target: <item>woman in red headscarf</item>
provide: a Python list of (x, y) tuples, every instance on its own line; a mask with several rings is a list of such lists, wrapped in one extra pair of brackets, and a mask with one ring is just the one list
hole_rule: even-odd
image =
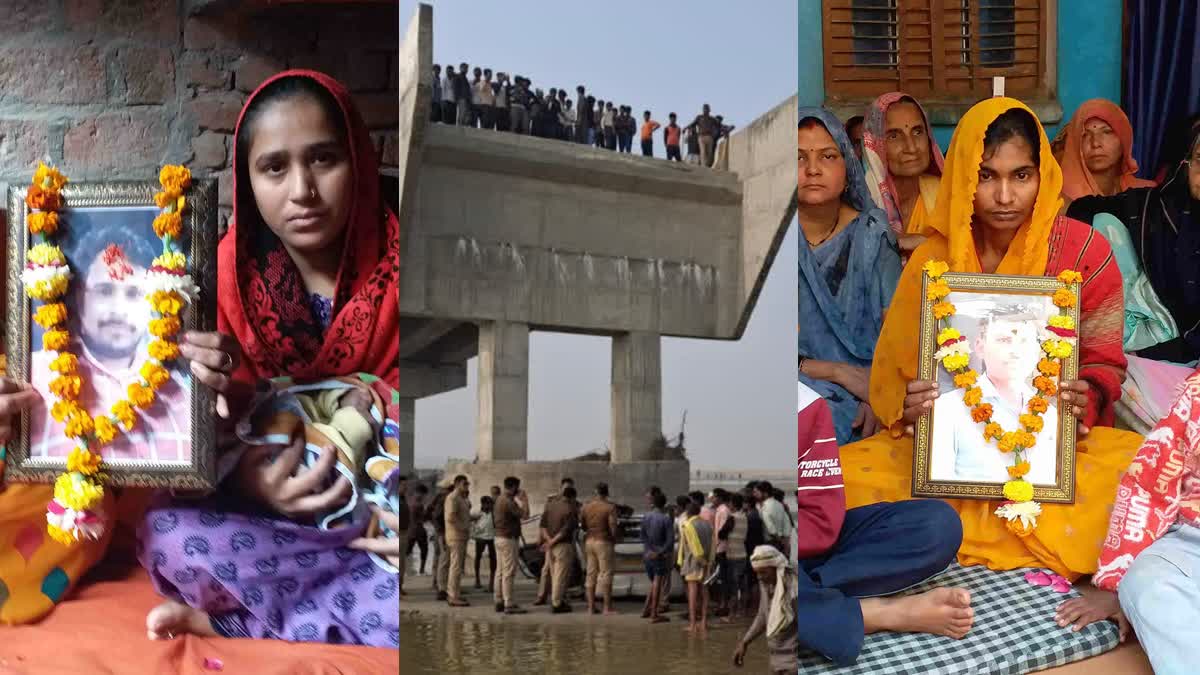
[(1071, 200), (1090, 195), (1111, 196), (1131, 188), (1154, 186), (1154, 182), (1137, 178), (1138, 165), (1133, 156), (1133, 130), (1128, 118), (1118, 105), (1104, 99), (1092, 99), (1081, 104), (1067, 126), (1065, 144), (1062, 158), (1063, 194)]
[[(399, 225), (395, 214), (381, 201), (374, 147), (346, 88), (327, 76), (309, 71), (288, 71), (270, 78), (246, 101), (234, 137), (234, 218), (218, 250), (218, 332), (187, 335), (181, 349), (197, 379), (219, 392), (218, 415), (229, 419), (231, 410), (244, 411), (248, 395), (262, 380), (286, 375), (301, 381), (368, 372), (394, 388), (398, 386), (398, 327)], [(309, 469), (301, 466), (305, 439), (299, 436), (289, 447), (238, 448), (221, 456), (219, 464), (226, 489), (202, 501), (169, 501), (149, 510), (143, 523), (139, 556), (161, 594), (170, 599), (147, 615), (150, 638), (170, 638), (182, 633), (332, 642), (398, 647), (398, 578), (371, 563), (367, 551), (399, 556), (398, 539), (362, 538), (361, 528), (322, 530), (312, 525), (312, 515), (346, 502), (353, 488), (330, 471), (337, 455), (330, 447)], [(386, 513), (384, 524), (397, 524)]]

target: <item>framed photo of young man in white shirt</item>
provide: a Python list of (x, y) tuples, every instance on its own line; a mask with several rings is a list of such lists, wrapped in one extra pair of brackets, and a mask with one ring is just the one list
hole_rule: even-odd
[[(1050, 277), (1021, 277), (978, 274), (947, 274), (942, 277), (952, 289), (946, 300), (956, 308), (953, 315), (939, 324), (957, 329), (969, 347), (970, 367), (978, 376), (975, 385), (982, 394), (980, 403), (992, 406), (992, 421), (1006, 431), (1023, 431), (1019, 417), (1029, 413), (1029, 403), (1038, 393), (1033, 382), (1043, 357), (1042, 342), (1051, 336), (1046, 330), (1050, 317), (1060, 312), (1051, 299), (1062, 284)], [(1008, 468), (1014, 464), (1014, 454), (1001, 451), (997, 441), (984, 438), (985, 423), (973, 420), (972, 407), (963, 402), (967, 389), (956, 387), (953, 376), (936, 360), (938, 323), (933, 316), (933, 302), (927, 298), (923, 304), (919, 380), (937, 380), (939, 394), (932, 409), (918, 421), (914, 441), (913, 496), (953, 498), (1003, 499), (1003, 484), (1010, 479)], [(1051, 503), (1072, 503), (1074, 499), (1074, 461), (1076, 421), (1068, 406), (1059, 406), (1057, 396), (1043, 396), (1049, 407), (1040, 415), (1045, 425), (1036, 436), (1036, 444), (1024, 452), (1022, 459), (1031, 465), (1025, 479), (1034, 485), (1034, 499)], [(1078, 371), (1077, 354), (1074, 350), (1069, 358), (1063, 360), (1059, 382), (1074, 379)], [(1071, 309), (1077, 326), (1078, 306)]]
[[(63, 189), (64, 207), (55, 239), (72, 273), (68, 292), (59, 301), (67, 308), (68, 349), (77, 359), (81, 384), (77, 402), (94, 416), (107, 414), (113, 403), (121, 399), (148, 359), (149, 323), (153, 317), (145, 281), (156, 257), (164, 251), (152, 224), (160, 209), (153, 203), (158, 181), (139, 182), (71, 183)], [(186, 359), (163, 363), (171, 377), (157, 389), (155, 402), (147, 409), (135, 409), (136, 425), (100, 448), (109, 484), (190, 488), (210, 488), (215, 478), (215, 433), (212, 390), (194, 385)], [(6, 339), (8, 376), (32, 385), (42, 399), (25, 415), (8, 447), (8, 478), (23, 481), (51, 481), (66, 465), (66, 459), (76, 444), (49, 412), (56, 398), (49, 384), (56, 375), (49, 366), (59, 353), (43, 346), (43, 328), (30, 317), (41, 303), (26, 297), (20, 280), (28, 249), (36, 242), (26, 227), (25, 189), (11, 188), (9, 196)], [(214, 181), (196, 181), (188, 192), (183, 231), (178, 242), (187, 259), (188, 272), (201, 290), (180, 315), (182, 331), (207, 331), (215, 328), (216, 198)]]

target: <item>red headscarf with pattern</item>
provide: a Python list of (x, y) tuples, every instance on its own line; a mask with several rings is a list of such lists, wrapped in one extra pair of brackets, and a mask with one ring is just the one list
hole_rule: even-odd
[(399, 226), (397, 217), (380, 197), (378, 162), (370, 136), (345, 87), (322, 73), (292, 69), (269, 78), (248, 98), (237, 123), (239, 131), (251, 102), (266, 86), (284, 77), (308, 77), (331, 94), (341, 111), (353, 176), (352, 198), (344, 238), (342, 261), (337, 274), (330, 326), (323, 331), (308, 302), (308, 293), (294, 262), (280, 240), (262, 223), (247, 176), (238, 176), (238, 147), (234, 149), (234, 210), (229, 229), (218, 248), (218, 330), (236, 337), (244, 354), (234, 380), (250, 383), (259, 379), (285, 375), (305, 380), (363, 372), (375, 375), (397, 389), (399, 377)]

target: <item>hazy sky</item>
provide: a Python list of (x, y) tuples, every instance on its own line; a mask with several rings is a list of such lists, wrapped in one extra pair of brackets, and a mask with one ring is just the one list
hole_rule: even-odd
[[(603, 3), (556, 3), (528, 0), (505, 2), (437, 0), (434, 6), (434, 62), (475, 65), (529, 77), (537, 88), (566, 87), (572, 96), (578, 83), (599, 98), (630, 104), (637, 113), (649, 108), (660, 121), (672, 110), (688, 120), (707, 102), (730, 123), (743, 126), (796, 93), (797, 7), (794, 0), (757, 0), (751, 4), (726, 0), (658, 0), (652, 3), (613, 0)], [(687, 447), (693, 466), (788, 469), (795, 463), (795, 360), (797, 243), (794, 223), (775, 261), (743, 339), (739, 342), (663, 339), (663, 427), (668, 437), (678, 433), (683, 413), (687, 409)], [(609, 444), (611, 341), (607, 338), (534, 332), (530, 342), (529, 459), (565, 459)], [(476, 360), (468, 363), (468, 387), (417, 401), (416, 466), (437, 467), (449, 457), (475, 457)], [(417, 3), (401, 0), (401, 36)], [(658, 136), (655, 152), (664, 153)]]

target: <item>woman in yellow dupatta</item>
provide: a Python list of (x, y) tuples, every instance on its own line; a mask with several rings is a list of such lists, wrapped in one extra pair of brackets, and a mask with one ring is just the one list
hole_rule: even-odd
[(962, 518), (964, 534), (957, 560), (964, 565), (982, 564), (997, 570), (1044, 566), (1070, 579), (1095, 571), (1118, 481), (1141, 442), (1140, 435), (1110, 429), (1126, 362), (1122, 350), (1122, 311), (1121, 278), (1106, 241), (1085, 224), (1060, 216), (1062, 175), (1042, 128), (1028, 108), (1017, 100), (999, 97), (976, 104), (961, 120), (950, 145), (935, 210), (930, 216), (929, 239), (916, 250), (905, 269), (882, 328), (873, 363), (869, 402), (888, 430), (841, 449), (848, 508), (911, 497), (912, 426), (937, 398), (936, 383), (917, 382), (922, 265), (929, 260), (945, 260), (953, 271), (1054, 277), (1066, 268), (1081, 272), (1079, 343), (1080, 380), (1062, 383), (1062, 405), (1071, 405), (1080, 422), (1076, 460), (1076, 502), (1072, 505), (1043, 505), (1036, 530), (1024, 538), (1012, 533), (994, 512), (1000, 501), (948, 500)]

